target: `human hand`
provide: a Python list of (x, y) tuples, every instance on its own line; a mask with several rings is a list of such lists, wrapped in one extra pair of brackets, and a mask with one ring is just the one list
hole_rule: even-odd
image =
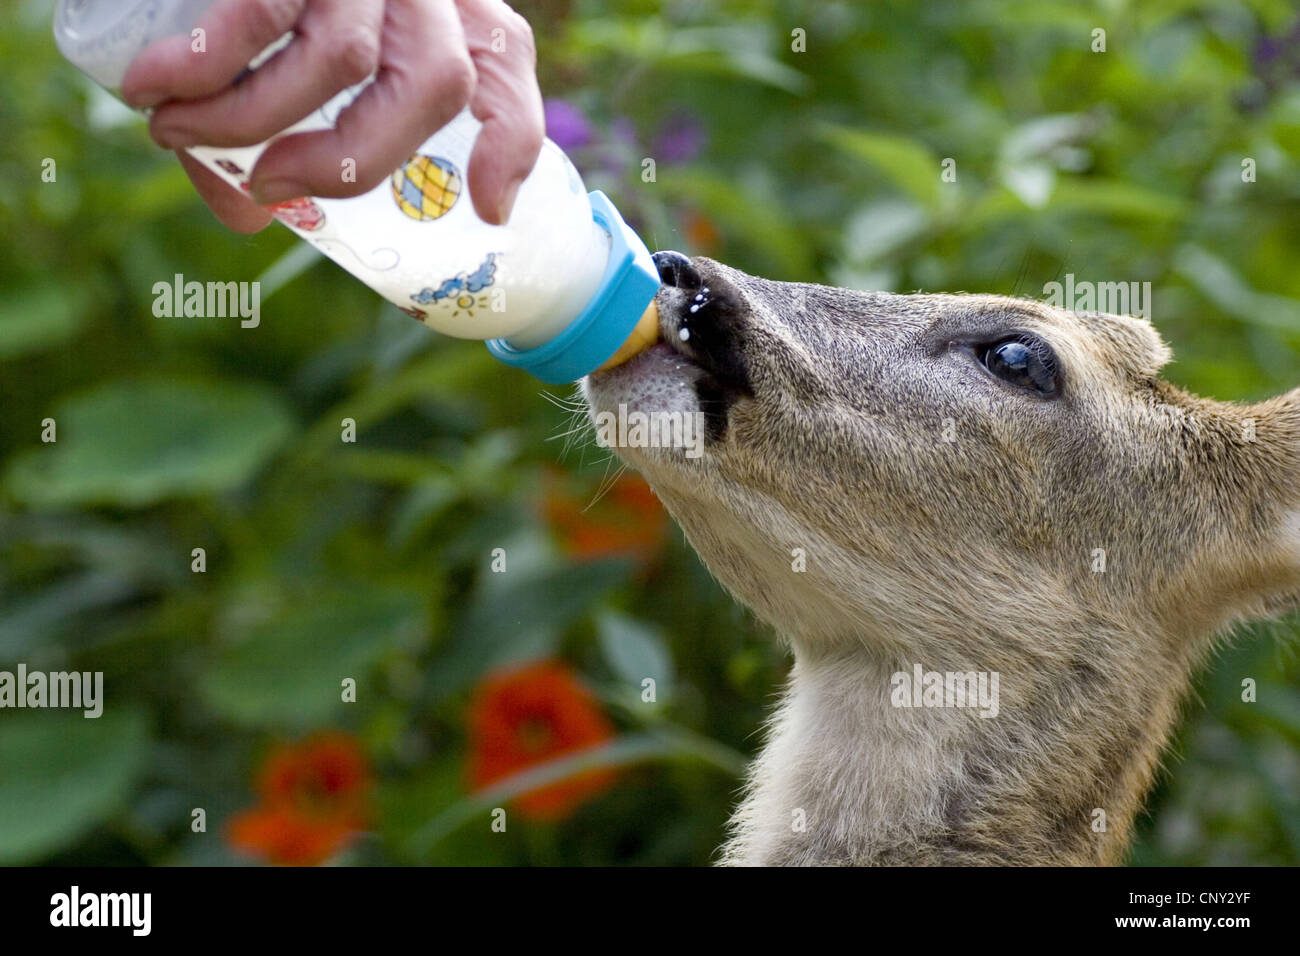
[[(467, 106), (483, 124), (468, 165), (468, 185), (477, 214), (488, 223), (505, 223), (519, 186), (535, 164), (544, 136), (542, 100), (535, 76), (536, 55), (530, 25), (502, 0), (217, 0), (197, 24), (205, 31), (206, 52), (193, 52), (190, 36), (168, 37), (150, 45), (135, 58), (122, 82), (122, 96), (134, 108), (154, 107), (149, 129), (157, 144), (175, 150), (199, 193), (224, 225), (243, 233), (262, 229), (272, 218), (263, 206), (303, 196), (346, 197), (366, 193), (409, 158), (418, 146)], [(334, 129), (292, 134), (279, 139), (264, 152), (250, 176), (251, 199), (236, 191), (182, 149), (189, 145), (244, 147), (260, 143), (311, 113), (344, 89), (374, 74), (376, 80), (340, 115)], [(255, 56), (290, 29), (295, 38), (250, 75), (236, 82)], [(345, 181), (342, 173), (346, 159), (354, 160), (355, 181)]]

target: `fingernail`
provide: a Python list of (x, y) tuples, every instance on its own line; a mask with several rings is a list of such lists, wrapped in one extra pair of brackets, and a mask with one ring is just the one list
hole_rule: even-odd
[(168, 149), (177, 149), (197, 145), (198, 140), (192, 131), (179, 128), (158, 128), (150, 130), (152, 137), (157, 144)]
[(302, 184), (289, 179), (275, 179), (269, 181), (253, 183), (251, 187), (254, 200), (261, 205), (270, 205), (302, 197), (308, 194), (309, 190)]
[(498, 224), (503, 225), (507, 223), (517, 196), (522, 180), (517, 180), (507, 187), (503, 194), (498, 210)]

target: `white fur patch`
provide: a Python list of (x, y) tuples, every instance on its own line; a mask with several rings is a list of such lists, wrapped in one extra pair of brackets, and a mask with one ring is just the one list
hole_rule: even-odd
[(1300, 510), (1291, 512), (1284, 520), (1283, 525), (1284, 540), (1295, 556), (1297, 563), (1300, 563)]

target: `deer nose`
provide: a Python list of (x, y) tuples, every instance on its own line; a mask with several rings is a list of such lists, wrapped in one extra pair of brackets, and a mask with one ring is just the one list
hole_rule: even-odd
[(699, 289), (702, 284), (702, 279), (688, 257), (678, 251), (666, 250), (654, 253), (653, 260), (657, 268), (661, 281), (667, 286), (685, 289)]

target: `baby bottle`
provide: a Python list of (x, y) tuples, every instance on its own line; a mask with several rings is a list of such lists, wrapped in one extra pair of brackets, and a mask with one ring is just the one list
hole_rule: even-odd
[[(408, 314), (450, 337), (485, 340), (495, 358), (557, 385), (629, 359), (658, 340), (658, 322), (653, 300), (660, 280), (648, 250), (601, 191), (585, 192), (580, 176), (565, 154), (547, 138), (534, 168), (520, 186), (509, 221), (500, 227), (484, 223), (474, 211), (465, 174), (480, 124), (467, 109), (422, 144), (405, 164), (365, 195), (344, 199), (305, 197), (268, 207), (278, 220)], [(127, 67), (139, 51), (160, 37), (190, 33), (213, 0), (60, 0), (55, 17), (54, 34), (62, 55), (116, 96)], [(235, 188), (248, 192), (250, 173), (269, 142), (241, 148), (189, 147), (186, 151)], [(371, 80), (344, 91), (280, 135), (332, 127), (338, 116)], [(290, 38), (286, 36), (253, 61), (254, 67)]]

